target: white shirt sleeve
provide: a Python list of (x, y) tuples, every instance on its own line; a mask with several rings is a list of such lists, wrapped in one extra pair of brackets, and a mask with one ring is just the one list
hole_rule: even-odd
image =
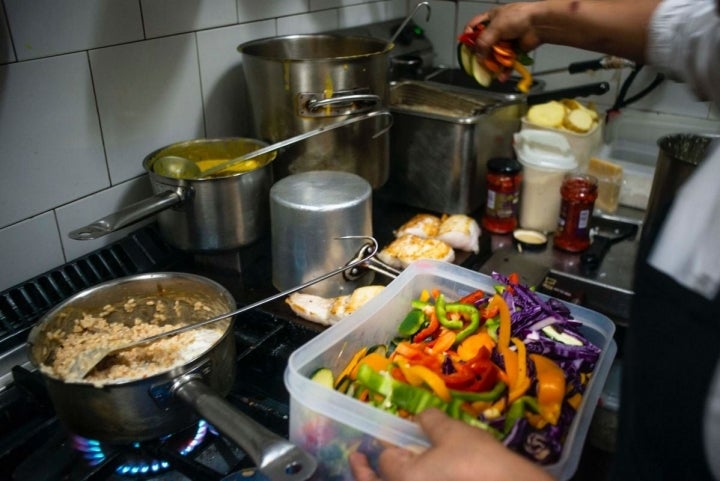
[(672, 79), (682, 81), (689, 85), (701, 100), (711, 100), (720, 106), (720, 17), (715, 0), (663, 0), (652, 16), (649, 29), (647, 59), (649, 64), (668, 75)]

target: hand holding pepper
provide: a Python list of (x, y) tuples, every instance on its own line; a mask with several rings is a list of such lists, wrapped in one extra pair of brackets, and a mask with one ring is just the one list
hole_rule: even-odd
[(477, 25), (486, 25), (475, 39), (476, 52), (481, 58), (485, 58), (492, 54), (492, 47), (500, 42), (510, 42), (518, 49), (523, 52), (530, 52), (542, 44), (541, 39), (531, 22), (533, 5), (526, 3), (512, 3), (495, 8), (473, 17), (466, 25), (464, 32), (468, 33), (473, 31)]
[(350, 455), (351, 470), (356, 481), (435, 481), (439, 479), (451, 479), (455, 481), (474, 481), (480, 479), (487, 481), (506, 481), (524, 479), (531, 479), (535, 481), (550, 481), (554, 479), (537, 465), (506, 448), (491, 435), (484, 431), (452, 419), (437, 409), (428, 409), (415, 417), (433, 445), (424, 451), (418, 452), (396, 447), (388, 447), (379, 456), (379, 474), (374, 471), (363, 453), (355, 452)]

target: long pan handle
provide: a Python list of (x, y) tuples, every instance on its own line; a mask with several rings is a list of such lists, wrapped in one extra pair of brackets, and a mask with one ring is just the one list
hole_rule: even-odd
[(317, 461), (311, 455), (292, 443), (269, 430), (238, 410), (201, 381), (191, 375), (177, 379), (173, 387), (173, 394), (194, 408), (197, 413), (244, 450), (253, 461), (258, 469), (272, 481), (304, 481), (310, 478), (317, 468)]
[(577, 86), (533, 94), (527, 95), (526, 101), (529, 106), (545, 103), (554, 100), (560, 100), (566, 98), (586, 97), (592, 95), (601, 95), (607, 93), (610, 89), (609, 82), (600, 82)]

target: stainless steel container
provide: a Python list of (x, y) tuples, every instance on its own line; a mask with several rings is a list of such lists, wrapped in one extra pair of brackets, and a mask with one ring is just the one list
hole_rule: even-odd
[[(296, 35), (255, 40), (239, 46), (254, 121), (255, 133), (258, 137), (274, 142), (326, 125), (344, 117), (382, 108), (386, 102), (388, 89), (388, 53), (394, 45), (383, 40), (366, 37), (325, 34), (321, 35)], [(372, 138), (381, 129), (383, 120), (377, 119), (333, 132), (289, 148), (274, 164), (275, 177), (279, 179), (292, 174), (316, 170), (331, 170), (355, 173), (367, 180), (374, 189), (383, 185), (388, 177), (389, 144), (388, 133)]]
[[(343, 236), (372, 236), (372, 224), (371, 185), (357, 174), (333, 171), (312, 171), (289, 176), (274, 184), (270, 192), (270, 204), (273, 284), (280, 291), (302, 284), (327, 272), (344, 265), (354, 257), (364, 242), (360, 239), (337, 239)], [(355, 281), (348, 281), (338, 276), (306, 288), (303, 292), (328, 297), (333, 297), (350, 293), (359, 286), (366, 285), (373, 279), (369, 274)]]
[(484, 203), (486, 194), (486, 162), (493, 157), (513, 157), (512, 136), (520, 128), (520, 120), (526, 107), (522, 102), (508, 102), (487, 96), (466, 94), (447, 90), (437, 85), (419, 81), (405, 81), (391, 85), (389, 108), (394, 118), (390, 146), (390, 178), (377, 195), (409, 205), (438, 212), (457, 213), (469, 213)]
[(707, 134), (672, 134), (661, 137), (658, 141), (659, 152), (641, 236), (644, 241), (654, 238), (678, 190), (704, 158), (711, 142), (720, 138), (720, 136)]

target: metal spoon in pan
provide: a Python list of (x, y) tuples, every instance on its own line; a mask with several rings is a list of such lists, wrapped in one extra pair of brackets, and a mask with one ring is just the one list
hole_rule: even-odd
[(159, 339), (175, 335), (213, 323), (239, 314), (288, 295), (329, 278), (337, 274), (344, 272), (368, 261), (378, 252), (378, 243), (375, 238), (367, 236), (343, 236), (336, 239), (365, 239), (369, 242), (360, 250), (365, 255), (357, 257), (350, 262), (343, 266), (311, 280), (230, 312), (199, 322), (154, 335), (138, 340), (110, 346), (104, 346), (88, 349), (79, 354), (72, 362), (65, 377), (64, 381), (79, 381), (83, 379), (104, 359), (111, 354), (140, 345), (152, 342)]
[[(152, 170), (157, 173), (166, 177), (192, 179), (203, 179), (243, 162), (248, 161), (260, 156), (299, 142), (319, 134), (378, 116), (386, 116), (393, 118), (389, 110), (377, 110), (320, 127), (275, 143), (221, 163), (207, 169), (203, 170), (192, 160), (176, 155), (169, 155), (160, 157), (153, 162)], [(392, 124), (391, 120), (387, 125), (371, 137), (376, 138), (388, 130)]]

